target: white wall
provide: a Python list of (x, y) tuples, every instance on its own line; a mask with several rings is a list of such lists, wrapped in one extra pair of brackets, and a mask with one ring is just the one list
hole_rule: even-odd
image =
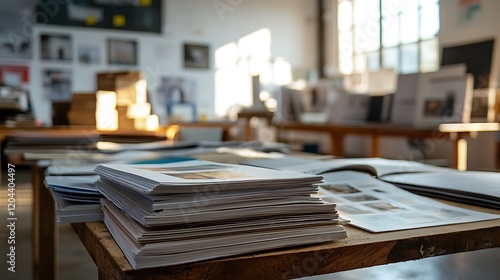
[[(148, 89), (155, 91), (159, 84), (158, 76), (175, 75), (183, 75), (197, 79), (199, 113), (206, 114), (209, 118), (214, 116), (214, 67), (213, 54), (215, 49), (261, 28), (268, 27), (272, 35), (272, 56), (284, 58), (297, 68), (316, 68), (315, 1), (301, 0), (275, 0), (271, 1), (261, 0), (202, 0), (165, 0), (164, 5), (164, 16), (163, 33), (159, 34), (84, 28), (41, 25), (34, 27), (34, 57), (29, 63), (30, 71), (32, 100), (35, 106), (35, 115), (49, 125), (51, 121), (51, 109), (49, 101), (43, 96), (41, 74), (44, 68), (58, 68), (71, 69), (73, 73), (73, 91), (93, 92), (96, 88), (95, 72), (123, 69), (137, 69), (142, 71), (148, 82)], [(40, 45), (39, 33), (54, 33), (71, 34), (73, 41), (73, 62), (48, 63), (40, 60)], [(138, 43), (138, 67), (112, 67), (107, 65), (106, 46), (106, 38), (136, 39)], [(185, 70), (182, 64), (182, 46), (184, 42), (207, 44), (211, 47), (211, 70)], [(97, 65), (84, 65), (77, 61), (77, 48), (81, 43), (100, 46), (102, 62)], [(164, 107), (152, 100), (159, 114), (164, 114)], [(1, 63), (27, 63), (21, 60), (8, 60)], [(219, 4), (219, 11), (214, 3)]]

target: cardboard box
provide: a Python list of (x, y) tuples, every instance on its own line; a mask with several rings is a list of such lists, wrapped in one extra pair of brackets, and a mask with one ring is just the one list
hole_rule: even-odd
[(117, 106), (116, 111), (117, 109), (118, 115), (118, 128), (121, 130), (133, 130), (135, 129), (134, 120), (127, 117), (127, 113), (128, 107), (126, 106)]
[(102, 90), (115, 91), (117, 95), (117, 106), (127, 106), (136, 102), (136, 94), (137, 90), (136, 83), (143, 78), (141, 72), (137, 71), (132, 71), (128, 72), (101, 73), (97, 73), (97, 90)]
[(96, 94), (95, 92), (83, 93), (78, 93), (74, 92), (72, 96), (71, 105), (71, 110), (79, 110), (83, 111), (84, 110), (95, 111), (96, 109), (97, 101)]
[(68, 112), (68, 117), (70, 126), (71, 125), (84, 125), (95, 126), (96, 124), (95, 109), (93, 110), (72, 110)]

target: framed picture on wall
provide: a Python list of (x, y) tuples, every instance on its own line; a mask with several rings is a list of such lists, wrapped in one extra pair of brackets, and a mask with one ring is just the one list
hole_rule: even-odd
[(42, 71), (43, 83), (43, 88), (44, 96), (49, 100), (53, 102), (69, 102), (72, 97), (72, 71), (69, 69), (45, 69)]
[(440, 71), (436, 72), (421, 74), (417, 99), (416, 109), (415, 124), (421, 126), (429, 126), (438, 125), (442, 123), (465, 123), (470, 122), (474, 78), (472, 74), (454, 75), (444, 75)]
[(113, 65), (137, 65), (137, 40), (117, 39), (108, 39), (107, 42), (108, 64)]
[(66, 34), (41, 34), (40, 38), (41, 42), (41, 57), (43, 60), (62, 61), (72, 61), (72, 43), (71, 36)]
[(79, 45), (78, 48), (78, 61), (83, 64), (100, 64), (101, 62), (101, 49), (96, 45)]
[(183, 47), (184, 68), (205, 69), (209, 69), (210, 66), (209, 61), (210, 54), (208, 45), (200, 44), (193, 44), (185, 43)]

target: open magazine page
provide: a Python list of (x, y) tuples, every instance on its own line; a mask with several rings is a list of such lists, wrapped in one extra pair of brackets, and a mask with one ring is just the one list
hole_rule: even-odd
[(467, 203), (471, 203), (494, 208), (500, 209), (500, 173), (495, 172), (461, 171), (451, 171), (449, 172), (427, 174), (401, 174), (385, 176), (381, 179), (396, 184), (401, 187), (413, 191), (418, 191), (419, 193), (452, 199)]
[(321, 176), (307, 175), (294, 172), (279, 171), (242, 165), (222, 164), (199, 160), (194, 160), (185, 162), (162, 164), (127, 165), (113, 164), (106, 164), (98, 165), (95, 171), (103, 178), (112, 181), (125, 184), (137, 191), (141, 191), (145, 193), (193, 193), (201, 186), (218, 186), (227, 190), (238, 190), (250, 188), (268, 188), (280, 184), (292, 184), (296, 186), (307, 184), (312, 184), (321, 182)]
[(379, 180), (367, 174), (351, 171), (341, 171), (324, 174), (324, 184), (320, 186), (317, 196), (321, 197), (324, 201), (337, 204), (337, 209), (341, 217), (350, 221), (353, 225), (372, 232), (381, 232), (462, 223), (500, 218), (500, 216), (468, 210), (451, 206), (420, 196), (412, 194), (393, 185)]
[(353, 170), (368, 173), (378, 177), (390, 174), (426, 172), (432, 172), (449, 171), (450, 169), (428, 165), (412, 161), (400, 160), (392, 160), (380, 158), (351, 158), (349, 159), (337, 159), (317, 161), (308, 161), (302, 162), (298, 160), (286, 162), (283, 160), (280, 162), (274, 162), (271, 160), (252, 160), (244, 162), (244, 164), (291, 171), (299, 172), (307, 174), (322, 174), (328, 172), (342, 170)]

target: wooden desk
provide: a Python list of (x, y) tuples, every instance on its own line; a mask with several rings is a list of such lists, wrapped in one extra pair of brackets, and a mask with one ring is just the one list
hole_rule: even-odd
[[(96, 264), (99, 272), (99, 279), (286, 279), (319, 274), (323, 274), (404, 261), (413, 260), (441, 255), (491, 248), (500, 247), (500, 219), (496, 220), (456, 225), (434, 227), (385, 233), (373, 234), (360, 230), (351, 226), (346, 226), (349, 237), (345, 240), (312, 246), (304, 246), (291, 249), (272, 251), (175, 266), (150, 269), (134, 270), (130, 265), (105, 226), (102, 222), (72, 224), (74, 229)], [(486, 212), (500, 214), (500, 211), (469, 206), (453, 202), (453, 205), (475, 210), (482, 210)]]
[(453, 156), (451, 166), (460, 170), (467, 170), (467, 145), (466, 138), (475, 138), (478, 132), (489, 132), (500, 131), (500, 124), (496, 123), (442, 124), (437, 127), (416, 127), (400, 125), (369, 123), (363, 122), (350, 122), (352, 123), (329, 124), (275, 124), (279, 132), (292, 130), (299, 131), (309, 131), (325, 133), (329, 135), (330, 139), (331, 155), (344, 156), (344, 139), (346, 135), (365, 135), (370, 137), (371, 141), (371, 157), (380, 157), (380, 137), (385, 136), (394, 136), (425, 139), (432, 139), (438, 141), (447, 140), (452, 142), (453, 152)]
[(251, 141), (255, 140), (254, 137), (253, 129), (251, 123), (252, 118), (258, 118), (265, 119), (268, 125), (272, 125), (272, 120), (274, 116), (274, 113), (263, 109), (264, 110), (259, 110), (255, 111), (251, 110), (244, 110), (239, 112), (238, 115), (238, 119), (243, 119), (245, 123), (245, 135), (244, 140), (247, 141)]

